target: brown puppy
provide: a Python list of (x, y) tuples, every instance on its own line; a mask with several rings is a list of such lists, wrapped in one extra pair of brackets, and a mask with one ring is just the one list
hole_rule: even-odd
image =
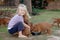
[(11, 18), (0, 18), (0, 25), (7, 25), (10, 19)]
[(28, 36), (31, 34), (29, 29), (27, 28), (25, 28), (22, 32), (23, 35)]
[(53, 25), (56, 23), (59, 28), (60, 21), (60, 18), (54, 18)]
[(52, 25), (46, 22), (41, 22), (43, 23), (38, 23), (33, 25), (32, 32), (40, 32), (48, 34), (51, 34), (51, 29)]
[(31, 29), (29, 29), (25, 27), (23, 31), (22, 30), (23, 34), (23, 35), (28, 36), (30, 36), (33, 24), (31, 22), (27, 21), (25, 21), (28, 26), (29, 24), (30, 28)]

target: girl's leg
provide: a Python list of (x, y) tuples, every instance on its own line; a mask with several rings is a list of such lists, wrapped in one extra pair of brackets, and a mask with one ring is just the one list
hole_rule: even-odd
[(22, 30), (24, 30), (24, 26), (22, 22), (20, 22), (18, 26), (18, 30), (19, 36), (17, 37), (27, 37), (22, 34)]
[(22, 30), (24, 30), (24, 26), (22, 22), (17, 22), (19, 23), (15, 24), (13, 28), (9, 30), (10, 35), (11, 34), (15, 34), (14, 33), (18, 32), (20, 38), (21, 37), (27, 37), (22, 34)]

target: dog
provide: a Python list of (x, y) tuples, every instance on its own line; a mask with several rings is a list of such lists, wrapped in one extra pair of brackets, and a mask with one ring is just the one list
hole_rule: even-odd
[(31, 33), (30, 30), (31, 29), (29, 29), (25, 27), (25, 28), (22, 32), (22, 34), (28, 37), (29, 37)]
[[(29, 37), (31, 33), (29, 29), (25, 27), (22, 31), (22, 34), (28, 37)], [(16, 37), (17, 37), (19, 33), (17, 32), (12, 35)]]
[(52, 25), (46, 22), (42, 22), (42, 23), (33, 24), (32, 30), (30, 31), (35, 32), (40, 32), (45, 33), (50, 35), (52, 31), (51, 30)]
[(25, 27), (23, 31), (22, 30), (23, 35), (28, 36), (28, 38), (31, 34), (31, 31), (33, 27), (32, 28), (33, 24), (34, 23), (27, 21), (24, 22), (31, 27), (29, 28), (31, 29), (29, 29)]
[(60, 18), (54, 18), (53, 25), (56, 23), (59, 28), (60, 21)]
[(9, 22), (10, 18), (0, 18), (0, 25), (7, 25)]

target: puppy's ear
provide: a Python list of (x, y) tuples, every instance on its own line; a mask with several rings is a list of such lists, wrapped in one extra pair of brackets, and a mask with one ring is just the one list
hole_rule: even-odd
[(33, 26), (33, 24), (34, 23), (30, 22), (31, 26)]
[(54, 21), (58, 20), (60, 18), (53, 18)]
[(31, 32), (33, 30), (35, 26), (33, 25), (35, 24), (31, 24), (30, 28), (31, 26)]

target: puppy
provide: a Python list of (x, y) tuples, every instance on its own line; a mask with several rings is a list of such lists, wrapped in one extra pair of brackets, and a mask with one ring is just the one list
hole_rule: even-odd
[(11, 18), (0, 18), (0, 25), (7, 25), (10, 19)]
[[(22, 29), (22, 34), (28, 37), (29, 37), (31, 33), (29, 29), (25, 27), (23, 31)], [(17, 37), (18, 36), (18, 32), (17, 32), (12, 35)]]
[(51, 34), (51, 29), (52, 25), (46, 22), (41, 22), (43, 23), (38, 23), (33, 25), (32, 32), (40, 32), (48, 34)]
[(29, 37), (31, 33), (30, 30), (31, 29), (25, 28), (22, 32), (22, 34), (28, 37)]
[(56, 23), (59, 28), (60, 21), (60, 18), (54, 18), (53, 25)]
[(33, 23), (28, 21), (25, 21), (28, 26), (29, 24), (30, 28), (31, 29), (29, 29), (25, 27), (23, 31), (22, 30), (23, 35), (28, 36), (30, 36), (32, 28), (33, 28), (32, 25), (33, 27)]

